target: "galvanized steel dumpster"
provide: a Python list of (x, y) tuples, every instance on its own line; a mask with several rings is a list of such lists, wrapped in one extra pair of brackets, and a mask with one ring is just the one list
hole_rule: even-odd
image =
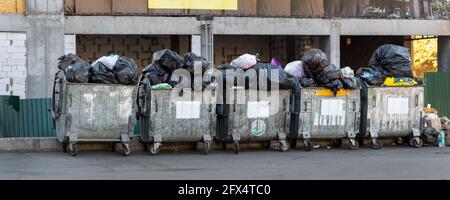
[(342, 146), (342, 139), (349, 139), (349, 147), (353, 150), (359, 148), (359, 142), (355, 139), (359, 131), (360, 111), (360, 90), (340, 90), (335, 97), (332, 91), (324, 88), (316, 87), (300, 88), (300, 109), (298, 115), (293, 115), (292, 123), (298, 122), (298, 132), (292, 132), (289, 136), (289, 138), (294, 140), (303, 139), (304, 141), (306, 151), (310, 151), (313, 147), (311, 139), (332, 139), (335, 146)]
[(140, 135), (145, 145), (146, 150), (152, 155), (159, 154), (160, 146), (164, 143), (192, 143), (196, 144), (199, 142), (204, 142), (204, 153), (208, 155), (212, 138), (211, 136), (214, 129), (215, 122), (213, 117), (215, 110), (214, 98), (206, 92), (190, 90), (192, 88), (180, 88), (156, 90), (151, 89), (149, 80), (145, 76), (141, 76), (138, 88), (137, 106), (138, 110), (137, 115), (141, 125)]
[(396, 138), (395, 142), (402, 145), (405, 141), (409, 141), (410, 145), (418, 148), (423, 146), (423, 142), (421, 138), (422, 122), (422, 110), (424, 107), (424, 86), (420, 85), (407, 87), (396, 87), (374, 86), (370, 86), (364, 82), (361, 94), (362, 102), (362, 120), (360, 133), (362, 137), (370, 137), (372, 142), (372, 146), (375, 150), (381, 148), (383, 144), (378, 138)]
[(288, 121), (291, 92), (290, 90), (262, 91), (235, 87), (229, 90), (234, 93), (234, 96), (226, 101), (222, 104), (217, 104), (217, 122), (216, 139), (224, 145), (231, 142), (233, 143), (233, 152), (238, 155), (240, 149), (239, 142), (263, 142), (266, 149), (270, 147), (270, 142), (278, 139), (280, 151), (287, 151), (289, 147), (286, 141), (286, 136), (289, 131)]
[(71, 154), (77, 156), (77, 142), (104, 142), (113, 143), (113, 151), (116, 143), (122, 143), (123, 155), (130, 155), (130, 150), (129, 143), (132, 136), (135, 125), (135, 118), (133, 108), (135, 86), (95, 84), (87, 84), (71, 83), (67, 82), (63, 71), (59, 71), (55, 76), (55, 80), (52, 98), (52, 113), (53, 125), (56, 129), (57, 137), (62, 144), (65, 152), (68, 144)]

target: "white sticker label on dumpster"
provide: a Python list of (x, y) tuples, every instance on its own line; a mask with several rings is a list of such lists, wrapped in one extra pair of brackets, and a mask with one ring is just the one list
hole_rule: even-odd
[(409, 99), (407, 98), (389, 98), (388, 101), (388, 114), (408, 114), (409, 112)]
[(270, 115), (270, 102), (266, 101), (259, 101), (253, 102), (249, 101), (247, 107), (247, 118), (268, 118)]
[(344, 103), (345, 103), (344, 100), (336, 100), (328, 99), (325, 99), (321, 100), (321, 115), (324, 116), (345, 116)]
[(177, 101), (176, 104), (176, 118), (179, 119), (199, 119), (200, 117), (200, 106), (201, 102), (199, 101)]

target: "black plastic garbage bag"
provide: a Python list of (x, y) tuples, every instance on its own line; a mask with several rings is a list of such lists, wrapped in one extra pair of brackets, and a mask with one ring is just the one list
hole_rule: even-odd
[(116, 78), (114, 70), (111, 69), (106, 66), (100, 62), (98, 62), (92, 66), (90, 70), (90, 75), (89, 82), (92, 83), (112, 84), (117, 84), (118, 82)]
[(374, 53), (369, 63), (370, 68), (377, 68), (382, 69), (386, 76), (397, 77), (409, 77), (413, 78), (412, 65), (412, 60), (408, 48), (390, 44), (386, 44), (388, 45), (383, 45), (378, 48)]
[(90, 65), (88, 62), (81, 60), (79, 60), (67, 66), (64, 66), (66, 74), (66, 79), (68, 82), (77, 83), (88, 83), (89, 81), (89, 75)]
[(142, 73), (148, 78), (151, 84), (151, 85), (155, 85), (163, 83), (166, 83), (170, 77), (170, 74), (163, 70), (162, 68), (155, 64), (150, 64), (144, 69)]
[(184, 56), (184, 64), (183, 68), (187, 70), (192, 74), (194, 74), (195, 61), (196, 62), (201, 62), (202, 70), (202, 75), (207, 71), (210, 64), (206, 59), (193, 53), (186, 53)]
[(157, 64), (167, 72), (172, 73), (173, 71), (182, 67), (184, 63), (184, 61), (183, 57), (172, 51), (167, 49), (166, 49), (155, 52), (153, 55), (153, 64)]
[(333, 81), (324, 85), (323, 86), (328, 89), (332, 90), (335, 95), (337, 94), (339, 90), (343, 89), (344, 87), (343, 82), (342, 84), (341, 80), (337, 79)]
[(360, 68), (357, 72), (357, 76), (358, 74), (361, 78), (362, 79), (370, 85), (375, 86), (381, 86), (384, 82), (386, 80), (386, 76), (380, 70), (376, 68)]
[[(267, 83), (267, 85), (258, 85), (258, 88), (265, 88), (269, 90), (271, 89), (273, 83), (274, 84), (278, 85), (279, 90), (280, 89), (291, 89), (292, 87), (292, 80), (290, 80), (285, 72), (277, 66), (269, 63), (258, 63), (252, 68), (248, 70), (255, 70), (258, 78), (258, 84), (263, 77), (267, 77), (267, 81), (263, 81), (263, 83)], [(277, 79), (272, 79), (272, 76), (279, 78)], [(276, 86), (274, 85), (274, 87), (278, 87)]]
[(345, 89), (354, 90), (359, 88), (358, 79), (356, 78), (353, 78), (349, 79), (345, 79), (341, 81)]
[(317, 86), (316, 83), (313, 78), (301, 77), (299, 80), (300, 83), (302, 87), (312, 87)]
[(137, 66), (133, 59), (126, 57), (119, 57), (118, 62), (117, 60), (116, 64), (113, 69), (115, 73), (116, 78), (119, 84), (130, 85), (136, 84), (138, 80), (137, 81), (138, 77)]
[(321, 71), (316, 77), (316, 81), (320, 84), (326, 84), (331, 82), (337, 79), (339, 79), (340, 73), (340, 68), (333, 64), (330, 64)]
[(69, 54), (62, 56), (59, 58), (57, 59), (59, 60), (58, 64), (58, 68), (64, 71), (71, 65), (77, 62), (81, 61), (81, 58), (75, 54), (69, 53)]
[(306, 75), (310, 77), (314, 77), (328, 65), (328, 58), (326, 54), (321, 50), (319, 49), (312, 49), (307, 52), (306, 52), (302, 58), (302, 62), (304, 63), (304, 70)]

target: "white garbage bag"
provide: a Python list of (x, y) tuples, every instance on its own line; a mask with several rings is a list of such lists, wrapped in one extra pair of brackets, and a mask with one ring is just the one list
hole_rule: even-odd
[(100, 62), (107, 67), (112, 70), (113, 68), (116, 64), (120, 56), (118, 55), (112, 55), (108, 56), (104, 56), (100, 58), (92, 64), (93, 67), (96, 63)]
[(231, 65), (238, 68), (244, 69), (244, 70), (252, 68), (257, 62), (257, 58), (255, 55), (245, 54), (244, 54), (231, 62)]
[(286, 65), (286, 66), (284, 70), (287, 73), (297, 78), (301, 78), (305, 76), (304, 70), (303, 67), (303, 62), (301, 61), (295, 61)]

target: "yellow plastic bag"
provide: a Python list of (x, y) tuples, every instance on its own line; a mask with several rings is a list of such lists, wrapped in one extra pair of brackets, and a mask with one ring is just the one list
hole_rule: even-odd
[(396, 87), (407, 86), (411, 86), (418, 85), (418, 82), (413, 79), (408, 77), (399, 78), (391, 77), (386, 78), (386, 79), (384, 83), (385, 86)]

